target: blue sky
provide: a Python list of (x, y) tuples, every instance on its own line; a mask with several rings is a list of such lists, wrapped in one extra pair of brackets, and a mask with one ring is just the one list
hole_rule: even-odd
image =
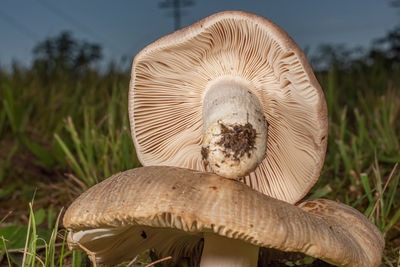
[[(48, 37), (52, 37), (64, 30), (70, 30), (76, 38), (101, 44), (106, 60), (120, 60), (123, 55), (127, 56), (129, 61), (145, 46), (155, 40), (173, 31), (173, 23), (172, 10), (159, 8), (159, 3), (167, 0), (67, 0), (0, 0), (1, 5), (0, 14), (0, 66), (8, 66), (13, 58), (24, 64), (29, 64), (32, 59), (32, 50), (36, 43)], [(182, 26), (187, 26), (200, 19), (219, 11), (228, 10), (244, 10), (261, 15), (273, 21), (287, 31), (302, 48), (309, 47), (313, 49), (320, 44), (332, 43), (337, 44), (345, 44), (350, 47), (361, 46), (368, 48), (373, 39), (384, 36), (386, 32), (400, 22), (399, 10), (390, 7), (389, 0), (263, 0), (256, 1), (248, 0), (195, 0), (194, 6), (183, 9)]]

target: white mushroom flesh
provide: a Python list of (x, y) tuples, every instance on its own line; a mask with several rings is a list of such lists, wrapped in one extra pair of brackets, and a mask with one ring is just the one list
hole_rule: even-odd
[(201, 258), (200, 267), (212, 267), (216, 266), (223, 267), (250, 267), (257, 266), (258, 259), (259, 247), (243, 241), (235, 239), (231, 239), (213, 234), (204, 233), (204, 245)]
[(209, 85), (203, 100), (203, 133), (202, 154), (203, 158), (218, 175), (229, 178), (240, 178), (251, 172), (264, 160), (267, 143), (267, 122), (265, 118), (262, 106), (256, 95), (247, 87), (245, 83), (231, 78), (223, 78), (216, 81)]

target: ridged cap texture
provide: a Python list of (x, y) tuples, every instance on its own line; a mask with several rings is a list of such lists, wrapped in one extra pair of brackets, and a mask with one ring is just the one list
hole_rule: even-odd
[(257, 246), (292, 252), (300, 252), (340, 266), (379, 266), (384, 243), (383, 237), (375, 226), (358, 211), (342, 204), (327, 200), (309, 200), (297, 206), (269, 197), (254, 190), (240, 182), (220, 177), (214, 174), (197, 172), (192, 170), (170, 167), (142, 167), (117, 174), (94, 186), (84, 193), (69, 207), (62, 222), (69, 232), (68, 242), (72, 249), (80, 249), (78, 244), (95, 253), (98, 263), (113, 264), (133, 258), (145, 249), (154, 248), (165, 256), (171, 255), (176, 259), (182, 256), (190, 257), (194, 250), (201, 251), (202, 233), (209, 232), (222, 236), (239, 239)]

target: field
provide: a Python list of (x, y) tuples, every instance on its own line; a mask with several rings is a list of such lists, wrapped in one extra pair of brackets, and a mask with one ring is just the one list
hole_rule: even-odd
[[(111, 65), (107, 70), (99, 72), (87, 67), (76, 70), (69, 68), (46, 68), (35, 65), (29, 69), (16, 65), (10, 70), (0, 70), (0, 266), (28, 265), (33, 266), (90, 266), (84, 253), (68, 251), (65, 242), (66, 233), (60, 224), (60, 216), (73, 199), (88, 188), (114, 173), (139, 166), (130, 134), (127, 110), (127, 90), (129, 82), (129, 73)], [(350, 66), (344, 67), (336, 63), (316, 73), (325, 94), (329, 113), (329, 138), (325, 164), (319, 180), (307, 197), (321, 197), (340, 201), (354, 207), (371, 219), (384, 234), (386, 243), (383, 259), (384, 266), (400, 266), (400, 191), (399, 187), (400, 173), (398, 164), (400, 160), (400, 69), (377, 62), (369, 63), (353, 61)], [(151, 258), (146, 254), (137, 260), (135, 264), (150, 262)], [(288, 262), (290, 267), (301, 263)]]

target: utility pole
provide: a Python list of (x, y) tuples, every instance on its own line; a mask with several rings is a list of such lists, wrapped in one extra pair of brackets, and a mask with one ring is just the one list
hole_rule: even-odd
[(160, 2), (159, 5), (160, 8), (173, 8), (174, 24), (174, 30), (177, 30), (181, 28), (181, 16), (182, 8), (185, 7), (193, 6), (194, 5), (194, 1), (190, 0), (165, 0), (164, 2)]

